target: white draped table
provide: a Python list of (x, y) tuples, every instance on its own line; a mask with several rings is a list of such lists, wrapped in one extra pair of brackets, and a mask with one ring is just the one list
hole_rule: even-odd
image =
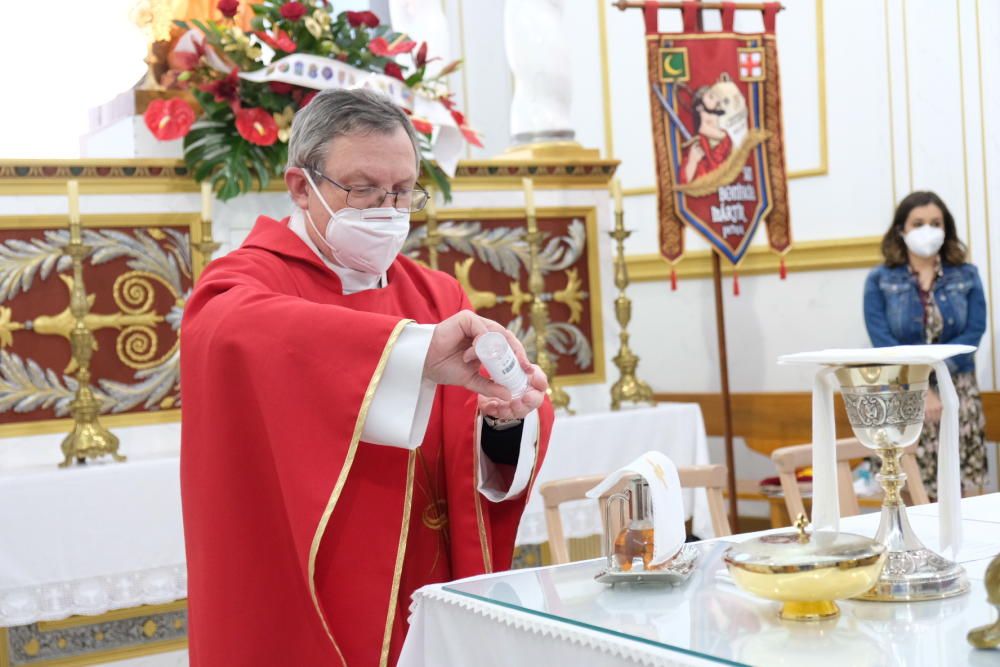
[(73, 615), (98, 615), (110, 610), (171, 602), (186, 597), (186, 575), (179, 479), (179, 424), (160, 427), (158, 442), (151, 442), (148, 428), (117, 429), (128, 463), (93, 462), (68, 469), (58, 469), (55, 464), (61, 459), (57, 443), (0, 443), (11, 450), (5, 453), (9, 463), (16, 448), (26, 448), (28, 463), (0, 467), (0, 628), (61, 619)]
[[(652, 407), (570, 416), (558, 415), (555, 421), (546, 457), (539, 471), (521, 521), (516, 540), (517, 545), (540, 544), (548, 540), (544, 517), (544, 505), (538, 489), (544, 482), (586, 475), (605, 475), (629, 463), (647, 451), (654, 450), (664, 453), (679, 467), (709, 464), (705, 429), (700, 408), (697, 404), (665, 404)], [(577, 538), (600, 534), (602, 529), (596, 500), (582, 500), (565, 503), (560, 507), (566, 538)], [(692, 531), (701, 538), (714, 536), (705, 490), (685, 490), (684, 497), (686, 516), (692, 520)]]
[[(841, 617), (818, 624), (779, 621), (776, 604), (742, 592), (717, 574), (724, 567), (719, 557), (729, 544), (755, 535), (743, 535), (701, 543), (702, 556), (697, 570), (686, 584), (676, 588), (610, 588), (592, 581), (604, 561), (597, 560), (489, 575), (425, 587), (414, 593), (409, 630), (399, 667), (427, 667), (439, 665), (585, 665), (595, 667), (630, 665), (797, 665), (846, 667), (887, 666), (928, 667), (1000, 664), (1000, 652), (976, 651), (964, 640), (969, 628), (993, 622), (997, 614), (987, 602), (983, 581), (986, 565), (1000, 550), (1000, 493), (963, 500), (962, 506), (965, 543), (958, 557), (971, 579), (972, 592), (949, 600), (903, 603), (840, 602)], [(910, 508), (910, 520), (918, 536), (932, 549), (938, 549), (936, 504)], [(872, 536), (878, 527), (878, 513), (842, 519), (842, 530)]]

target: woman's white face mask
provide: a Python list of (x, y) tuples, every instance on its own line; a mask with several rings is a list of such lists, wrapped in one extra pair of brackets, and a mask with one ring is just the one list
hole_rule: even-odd
[(410, 214), (391, 207), (360, 209), (346, 207), (334, 212), (320, 193), (308, 170), (303, 168), (303, 173), (324, 208), (330, 216), (324, 235), (320, 233), (308, 210), (304, 211), (307, 220), (317, 234), (323, 237), (334, 262), (349, 269), (373, 275), (381, 275), (385, 273), (400, 251), (408, 235)]
[(938, 253), (944, 242), (945, 238), (945, 233), (943, 228), (929, 225), (923, 225), (912, 230), (904, 235), (904, 241), (910, 251), (918, 256), (927, 258), (932, 257)]

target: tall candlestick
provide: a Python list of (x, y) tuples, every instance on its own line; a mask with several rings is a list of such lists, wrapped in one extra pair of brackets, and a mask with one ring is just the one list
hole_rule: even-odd
[(192, 246), (198, 251), (198, 255), (192, 258), (195, 278), (197, 278), (206, 265), (211, 261), (212, 255), (221, 245), (212, 239), (212, 219), (213, 189), (211, 181), (203, 181), (201, 185), (202, 205), (200, 239)]
[(211, 181), (204, 181), (201, 183), (202, 205), (202, 221), (211, 221), (213, 193)]
[(524, 177), (523, 182), (527, 223), (525, 238), (529, 252), (529, 278), (528, 285), (531, 295), (530, 321), (534, 330), (535, 353), (535, 361), (548, 378), (549, 382), (548, 394), (554, 408), (565, 408), (569, 414), (574, 413), (569, 407), (570, 399), (567, 393), (556, 382), (556, 360), (551, 357), (548, 351), (548, 333), (549, 315), (546, 300), (552, 298), (552, 294), (545, 294), (545, 287), (541, 264), (543, 234), (538, 228), (533, 189), (533, 179)]
[(115, 461), (124, 461), (125, 457), (118, 453), (119, 439), (99, 423), (100, 404), (91, 387), (91, 361), (95, 345), (93, 334), (86, 322), (90, 309), (84, 279), (83, 262), (92, 249), (82, 243), (79, 210), (79, 185), (77, 180), (69, 180), (68, 185), (70, 241), (63, 251), (71, 260), (73, 274), (70, 297), (71, 329), (69, 334), (72, 356), (71, 366), (77, 369), (76, 375), (77, 385), (69, 407), (74, 422), (73, 431), (64, 438), (61, 447), (64, 457), (60, 467), (68, 467), (75, 461), (82, 463), (89, 459), (110, 455)]
[(529, 218), (536, 215), (535, 203), (534, 198), (533, 179), (529, 178), (523, 178), (522, 180), (525, 196), (525, 207)]
[(616, 243), (616, 253), (614, 259), (614, 282), (618, 290), (618, 295), (614, 302), (616, 317), (620, 327), (620, 348), (613, 360), (620, 372), (620, 379), (612, 386), (611, 393), (612, 400), (611, 405), (612, 410), (618, 410), (624, 401), (655, 404), (650, 386), (637, 378), (636, 373), (639, 357), (630, 348), (627, 327), (631, 318), (632, 303), (625, 293), (629, 284), (624, 249), (624, 241), (633, 233), (624, 228), (621, 186), (619, 179), (614, 179), (610, 185), (615, 204), (615, 222), (613, 231), (607, 232)]
[(74, 243), (81, 243), (81, 238), (79, 204), (79, 184), (77, 180), (69, 180), (67, 184), (70, 231), (70, 241)]

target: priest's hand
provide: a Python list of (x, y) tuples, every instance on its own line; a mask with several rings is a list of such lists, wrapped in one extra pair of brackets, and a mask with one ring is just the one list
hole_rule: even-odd
[(522, 419), (542, 405), (548, 385), (546, 374), (537, 365), (529, 364), (525, 369), (529, 382), (529, 389), (517, 399), (506, 400), (480, 395), (478, 403), (480, 412), (491, 417), (502, 419)]
[(468, 310), (463, 310), (435, 326), (424, 364), (424, 377), (438, 384), (462, 386), (478, 394), (507, 403), (512, 402), (508, 389), (479, 374), (480, 364), (473, 347), (474, 340), (480, 335), (490, 332), (502, 333), (510, 344), (518, 361), (527, 373), (531, 366), (521, 342), (508, 330), (498, 323), (479, 316)]

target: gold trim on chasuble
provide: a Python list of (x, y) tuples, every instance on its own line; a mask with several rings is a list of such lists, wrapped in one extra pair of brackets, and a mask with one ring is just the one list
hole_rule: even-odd
[[(390, 354), (403, 328), (414, 320), (403, 319), (396, 324), (387, 341), (382, 354), (365, 392), (345, 461), (329, 500), (317, 526), (310, 549), (308, 561), (308, 582), (311, 597), (322, 624), (343, 665), (347, 667), (347, 663), (334, 637), (325, 617), (317, 595), (315, 581), (315, 563), (321, 541), (331, 516), (341, 494), (352, 466), (371, 402), (381, 379)], [(404, 509), (407, 515), (403, 519), (402, 533), (393, 582), (389, 611), (390, 615), (394, 613), (395, 598), (398, 593), (398, 585), (407, 527), (413, 476), (413, 452), (410, 453), (406, 494), (404, 501)]]
[(539, 453), (542, 430), (541, 415), (540, 413), (541, 405), (536, 411), (538, 419), (534, 449), (535, 458), (533, 464), (533, 469), (527, 485), (524, 491), (525, 495), (530, 495), (535, 481), (540, 468), (541, 463)]
[(483, 517), (482, 500), (482, 495), (479, 490), (480, 478), (481, 435), (482, 425), (481, 412), (477, 409), (474, 422), (473, 471), (472, 479), (473, 481), (474, 507), (475, 505), (477, 524), (485, 573), (493, 573), (491, 551)]
[(403, 516), (391, 591), (382, 648), (380, 658), (380, 667), (386, 667), (388, 663), (392, 633), (397, 607), (401, 575), (406, 548), (412, 505), (412, 492), (414, 483), (416, 450), (410, 450), (408, 457), (407, 478), (403, 509)]

